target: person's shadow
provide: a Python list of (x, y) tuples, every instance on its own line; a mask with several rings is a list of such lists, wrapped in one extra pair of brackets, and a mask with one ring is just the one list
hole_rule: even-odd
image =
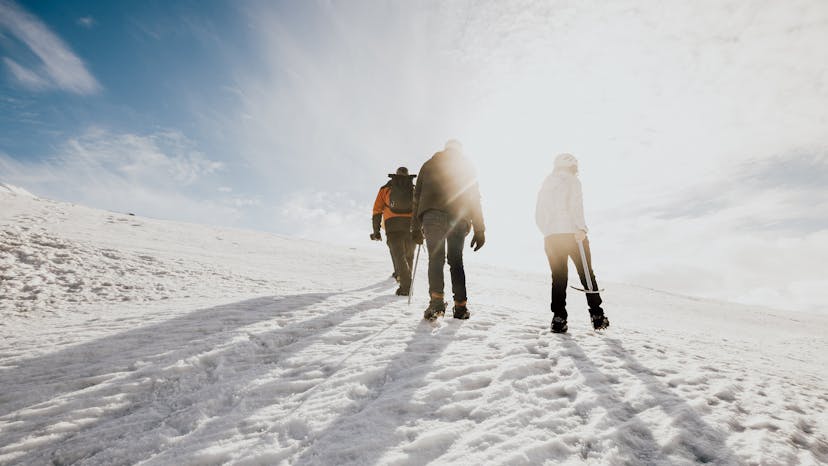
[[(588, 385), (597, 395), (597, 402), (607, 410), (607, 422), (617, 427), (614, 437), (617, 446), (627, 459), (625, 464), (646, 465), (674, 463), (643, 420), (638, 415), (656, 405), (673, 419), (672, 426), (680, 432), (670, 449), (696, 463), (729, 465), (742, 464), (737, 455), (727, 446), (725, 433), (707, 424), (689, 404), (652, 375), (652, 371), (640, 364), (623, 346), (619, 340), (602, 337), (613, 354), (628, 372), (642, 381), (652, 398), (652, 402), (633, 405), (623, 400), (623, 396), (617, 392), (607, 382), (600, 369), (570, 335), (561, 335), (560, 340), (565, 351), (587, 381), (596, 380), (601, 381)], [(582, 455), (585, 460), (589, 451), (583, 451)]]
[[(416, 392), (427, 385), (426, 378), (433, 369), (436, 361), (454, 339), (461, 324), (454, 322), (443, 327), (436, 334), (430, 324), (422, 322), (405, 346), (386, 366), (384, 383), (374, 388), (371, 394), (320, 432), (311, 434), (306, 441), (307, 445), (292, 465), (375, 464), (385, 452), (399, 441), (395, 436), (398, 427), (410, 417), (422, 420), (424, 412), (413, 412), (406, 416), (404, 405), (412, 400)], [(426, 457), (435, 459), (444, 452), (435, 450), (428, 452), (418, 452), (418, 459), (427, 462)], [(329, 445), (348, 445), (345, 449), (332, 450)]]
[[(44, 436), (36, 451), (27, 450), (25, 444), (16, 450), (27, 452), (15, 461), (28, 462), (77, 460), (96, 452), (84, 451), (84, 439), (121, 438), (139, 423), (150, 429), (153, 423), (169, 421), (172, 413), (165, 413), (158, 403), (188, 403), (187, 391), (195, 393), (210, 386), (221, 371), (219, 366), (243, 344), (257, 343), (258, 350), (232, 383), (240, 388), (265, 367), (257, 367), (289, 354), (282, 349), (292, 344), (290, 351), (297, 351), (326, 329), (332, 328), (356, 313), (383, 306), (397, 297), (389, 295), (377, 297), (331, 312), (322, 309), (310, 312), (313, 307), (334, 296), (352, 293), (359, 294), (390, 287), (387, 280), (363, 288), (336, 293), (312, 293), (258, 298), (191, 312), (171, 319), (73, 346), (56, 352), (14, 362), (16, 366), (0, 368), (0, 420), (7, 423), (0, 432), (0, 454), (14, 453), (10, 448), (32, 433)], [(280, 321), (299, 318), (294, 322), (236, 343), (240, 328), (269, 320)], [(55, 436), (45, 433), (55, 425), (75, 423), (78, 418), (84, 418), (84, 422)], [(78, 451), (61, 460), (50, 456), (55, 450), (70, 451), (77, 446)], [(189, 365), (175, 367), (181, 361), (190, 361)], [(83, 412), (96, 413), (84, 417)], [(184, 421), (182, 430), (189, 428)], [(309, 318), (301, 320), (305, 312)]]

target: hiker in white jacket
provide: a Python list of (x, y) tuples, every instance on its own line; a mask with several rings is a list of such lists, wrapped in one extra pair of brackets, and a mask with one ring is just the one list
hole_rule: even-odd
[[(568, 259), (571, 258), (575, 265), (586, 294), (590, 315), (595, 330), (602, 330), (610, 324), (601, 307), (602, 302), (591, 264), (591, 256), (588, 239), (586, 235), (588, 231), (584, 217), (582, 188), (578, 176), (578, 161), (572, 154), (564, 153), (556, 157), (553, 172), (545, 180), (538, 195), (536, 210), (536, 223), (544, 238), (544, 245), (552, 275), (551, 309), (553, 316), (551, 328), (553, 333), (565, 333), (567, 329), (566, 293), (568, 276)], [(590, 282), (588, 282), (581, 256), (581, 246), (586, 258), (586, 270), (589, 274)]]

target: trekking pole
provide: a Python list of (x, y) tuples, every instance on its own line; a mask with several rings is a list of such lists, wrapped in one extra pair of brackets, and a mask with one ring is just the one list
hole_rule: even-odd
[(577, 242), (579, 249), (582, 262), (582, 268), (583, 268), (587, 283), (587, 292), (593, 292), (593, 288), (592, 283), (591, 276), (589, 268), (586, 257), (585, 250), (583, 245), (583, 241), (579, 240)]
[(587, 284), (587, 289), (585, 290), (573, 286), (569, 286), (576, 290), (589, 294), (596, 294), (604, 290), (597, 290), (593, 289), (593, 285), (591, 277), (590, 268), (586, 258), (585, 250), (583, 245), (583, 241), (577, 241), (578, 246), (582, 263), (582, 269), (583, 269)]
[(411, 284), (409, 289), (408, 300), (408, 305), (412, 304), (411, 303), (411, 296), (413, 293), (414, 283), (414, 279), (416, 275), (417, 267), (418, 266), (420, 250), (422, 246), (421, 244), (418, 244), (416, 255), (416, 260), (415, 258), (413, 273), (412, 271)]

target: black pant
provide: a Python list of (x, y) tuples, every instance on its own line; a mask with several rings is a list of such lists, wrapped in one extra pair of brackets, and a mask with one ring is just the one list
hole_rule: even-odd
[(405, 231), (386, 232), (387, 242), (391, 255), (395, 272), (400, 280), (400, 288), (406, 291), (410, 290), (411, 282), (411, 273), (413, 261), (414, 245), (410, 232)]
[(455, 302), (464, 303), (467, 299), (467, 294), (463, 261), (463, 250), (464, 240), (470, 229), (470, 223), (465, 220), (454, 219), (447, 213), (435, 210), (430, 210), (424, 213), (421, 222), (429, 256), (428, 274), (429, 282), (429, 290), (432, 295), (444, 293), (444, 266), (447, 258), (450, 269), (453, 295)]
[[(573, 234), (566, 234), (555, 234), (545, 237), (545, 250), (549, 263), (552, 275), (551, 298), (551, 310), (555, 315), (566, 319), (568, 315), (566, 309), (566, 296), (568, 276), (568, 259), (571, 258), (576, 267), (582, 286), (588, 290), (588, 286), (579, 248)], [(591, 264), (591, 256), (588, 239), (584, 239), (583, 245), (587, 263), (587, 269), (591, 280), (592, 290), (598, 290), (598, 285)], [(602, 299), (598, 293), (586, 293), (587, 302), (591, 313), (604, 313), (601, 307)]]

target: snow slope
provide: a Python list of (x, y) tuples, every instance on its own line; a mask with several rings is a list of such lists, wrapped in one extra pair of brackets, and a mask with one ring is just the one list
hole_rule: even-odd
[(394, 295), (387, 253), (380, 247), (356, 250), (258, 233), (160, 221), (44, 200), (2, 185), (0, 192), (0, 464), (504, 464), (828, 464), (828, 414), (828, 317), (706, 301), (617, 284), (606, 284), (605, 303), (612, 326), (603, 336), (590, 330), (581, 296), (571, 295), (569, 335), (551, 335), (548, 330), (547, 276), (486, 267), (468, 255), (471, 320), (444, 319), (433, 326), (420, 320), (427, 287), (422, 260), (413, 305)]

